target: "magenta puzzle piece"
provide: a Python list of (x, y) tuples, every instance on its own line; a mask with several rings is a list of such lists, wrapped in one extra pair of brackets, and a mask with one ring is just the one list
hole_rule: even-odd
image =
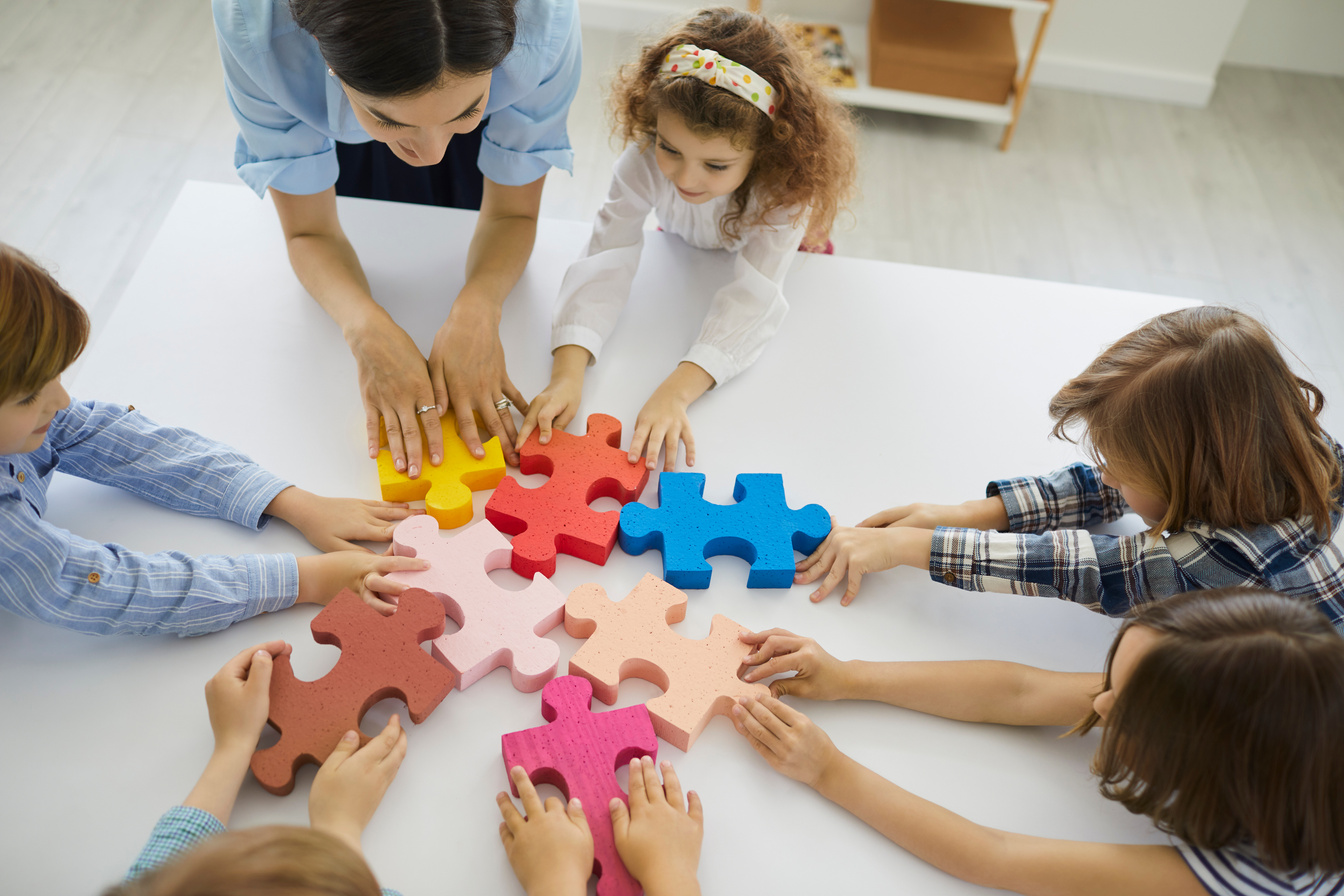
[(572, 675), (552, 679), (543, 690), (542, 716), (551, 724), (502, 735), (501, 744), (506, 771), (518, 765), (527, 771), (533, 784), (550, 784), (560, 789), (566, 798), (579, 798), (594, 840), (594, 873), (598, 875), (597, 896), (637, 896), (643, 891), (638, 882), (629, 874), (616, 852), (608, 805), (613, 797), (629, 801), (617, 782), (616, 771), (637, 757), (657, 757), (657, 741), (646, 706), (641, 705), (600, 713), (591, 712), (592, 686), (587, 680)]

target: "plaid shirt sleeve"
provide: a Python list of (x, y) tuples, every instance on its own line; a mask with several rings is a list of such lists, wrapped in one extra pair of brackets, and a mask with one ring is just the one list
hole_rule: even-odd
[(158, 821), (150, 836), (149, 840), (128, 873), (126, 879), (131, 880), (166, 863), (177, 855), (190, 849), (209, 838), (224, 832), (226, 828), (220, 820), (210, 813), (198, 808), (182, 806), (177, 806), (168, 810)]
[(966, 590), (1031, 595), (1070, 600), (1111, 616), (1124, 615), (1132, 606), (1187, 590), (1192, 586), (1161, 539), (1146, 534), (1126, 536), (1093, 535), (1083, 530), (1068, 529), (1038, 534), (1021, 534), (942, 527), (935, 529), (930, 557), (931, 579)]
[(999, 480), (989, 483), (986, 489), (987, 497), (1001, 496), (1008, 514), (1010, 531), (1017, 533), (1041, 533), (1059, 529), (1075, 529), (1117, 520), (1129, 510), (1118, 490), (1102, 484), (1097, 468), (1081, 463), (1076, 463), (1045, 476)]

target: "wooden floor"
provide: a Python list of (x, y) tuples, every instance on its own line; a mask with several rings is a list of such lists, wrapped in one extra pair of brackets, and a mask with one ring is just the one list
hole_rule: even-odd
[[(1344, 403), (1344, 79), (1225, 66), (1210, 108), (1199, 110), (1043, 88), (1030, 92), (1011, 152), (996, 151), (997, 127), (895, 113), (863, 112), (860, 138), (862, 195), (834, 239), (840, 254), (1193, 297), (1248, 309), (1268, 321), (1330, 398)], [(57, 268), (62, 282), (94, 312), (95, 324), (112, 308), (184, 181), (195, 179), (237, 183), (231, 164), (236, 129), (226, 108), (208, 2), (195, 0), (0, 0), (0, 236)], [(548, 216), (589, 221), (602, 201), (617, 150), (609, 144), (603, 99), (605, 82), (637, 38), (587, 27), (583, 84), (569, 121), (577, 158), (575, 176), (552, 173), (542, 207)], [(1326, 422), (1344, 432), (1344, 414), (1330, 409)]]

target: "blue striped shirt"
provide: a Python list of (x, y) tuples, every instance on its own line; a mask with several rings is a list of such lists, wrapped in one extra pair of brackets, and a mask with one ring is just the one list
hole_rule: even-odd
[(257, 531), (270, 519), (262, 512), (288, 484), (237, 452), (188, 430), (157, 425), (132, 409), (107, 403), (72, 401), (69, 407), (57, 413), (42, 445), (35, 452), (0, 456), (0, 607), (23, 616), (89, 634), (128, 633), (168, 633), (192, 635), (218, 630), (256, 614), (292, 606), (298, 596), (298, 569), (294, 555), (190, 556), (177, 552), (137, 553), (116, 544), (98, 544), (45, 522), (47, 491), (56, 470), (124, 490), (161, 505), (195, 515), (226, 519)]
[[(1315, 531), (1309, 518), (1285, 519), (1247, 529), (1219, 528), (1191, 519), (1181, 530), (1157, 536), (1144, 535), (1116, 536), (1089, 533), (1084, 527), (1117, 520), (1129, 510), (1119, 491), (1101, 483), (1098, 469), (1079, 462), (1046, 476), (1001, 480), (988, 484), (987, 496), (1001, 496), (1009, 517), (1009, 533), (945, 527), (934, 530), (929, 570), (932, 579), (967, 590), (1046, 596), (1070, 600), (1112, 616), (1124, 615), (1133, 606), (1190, 590), (1236, 586), (1260, 587), (1311, 600), (1339, 628), (1344, 628), (1344, 550)], [(1334, 496), (1331, 525), (1337, 532), (1342, 520), (1343, 487)], [(1344, 468), (1344, 448), (1330, 440), (1337, 460)]]
[(1218, 850), (1207, 850), (1176, 841), (1175, 846), (1182, 857), (1207, 891), (1214, 896), (1341, 896), (1344, 892), (1344, 874), (1326, 875), (1308, 872), (1283, 872), (1267, 868), (1258, 858), (1253, 848), (1226, 848)]

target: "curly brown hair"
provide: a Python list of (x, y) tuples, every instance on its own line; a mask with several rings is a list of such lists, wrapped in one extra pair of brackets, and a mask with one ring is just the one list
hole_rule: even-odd
[[(736, 148), (756, 150), (751, 172), (736, 191), (719, 228), (726, 241), (736, 241), (744, 227), (762, 226), (776, 210), (793, 210), (792, 222), (807, 218), (806, 246), (824, 244), (836, 217), (852, 196), (856, 175), (853, 118), (826, 86), (822, 67), (794, 28), (730, 6), (701, 10), (643, 48), (637, 61), (623, 65), (614, 83), (612, 97), (616, 133), (626, 145), (634, 141), (643, 151), (655, 140), (658, 113), (664, 111), (677, 115), (695, 135), (706, 138), (725, 135)], [(780, 97), (773, 120), (745, 99), (692, 77), (665, 77), (659, 71), (666, 56), (680, 44), (695, 44), (749, 68), (775, 88)], [(746, 220), (748, 200), (756, 197), (755, 213)]]

